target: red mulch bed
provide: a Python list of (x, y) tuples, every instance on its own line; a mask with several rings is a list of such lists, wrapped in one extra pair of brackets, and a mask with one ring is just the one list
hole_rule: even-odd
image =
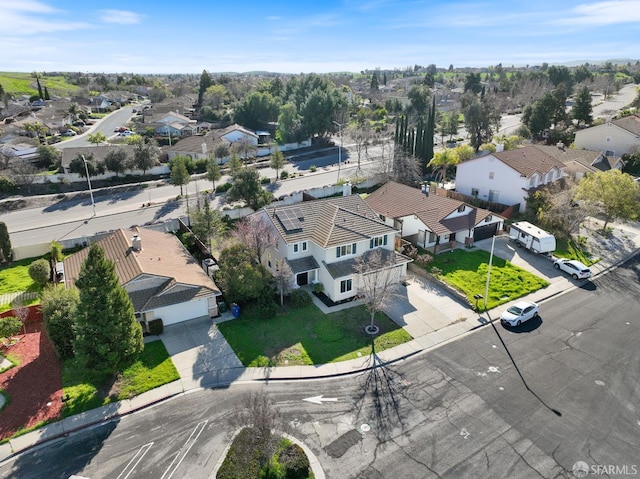
[(61, 365), (56, 355), (52, 344), (46, 334), (42, 329), (42, 322), (27, 324), (27, 334), (16, 336), (19, 341), (11, 346), (0, 346), (0, 352), (5, 356), (10, 355), (14, 358), (19, 359), (19, 364), (0, 374), (0, 388), (10, 397), (10, 401), (0, 413), (0, 440), (10, 437), (15, 434), (18, 430), (34, 426), (43, 421), (61, 418), (62, 402), (62, 390)]

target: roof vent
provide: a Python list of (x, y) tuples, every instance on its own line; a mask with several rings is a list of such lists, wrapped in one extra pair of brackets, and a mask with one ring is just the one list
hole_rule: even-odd
[(132, 249), (135, 251), (141, 251), (142, 249), (142, 243), (141, 239), (138, 234), (134, 234), (134, 235), (131, 240), (132, 245)]

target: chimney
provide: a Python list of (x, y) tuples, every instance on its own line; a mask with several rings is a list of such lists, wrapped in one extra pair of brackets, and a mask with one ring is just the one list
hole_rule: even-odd
[(343, 196), (350, 196), (352, 193), (351, 183), (349, 182), (347, 182), (343, 184)]
[(498, 143), (496, 146), (496, 152), (503, 152), (504, 150), (504, 144), (502, 143)]
[(207, 146), (205, 142), (204, 141), (201, 145), (202, 150), (202, 154), (205, 155), (207, 154)]
[(132, 245), (132, 249), (135, 251), (141, 251), (142, 249), (142, 244), (141, 239), (138, 234), (134, 234), (134, 235), (131, 240)]
[(565, 150), (565, 146), (563, 142), (561, 141), (559, 141), (556, 145), (558, 149), (561, 149), (559, 150), (563, 151)]
[(429, 192), (430, 186), (428, 183), (423, 183), (421, 187), (422, 191), (427, 197), (429, 196)]

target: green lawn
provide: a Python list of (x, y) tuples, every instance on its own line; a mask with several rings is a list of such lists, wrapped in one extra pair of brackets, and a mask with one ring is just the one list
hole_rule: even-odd
[(0, 269), (0, 294), (25, 291), (38, 291), (37, 287), (29, 275), (28, 270), (30, 264), (40, 258), (30, 258), (12, 262), (10, 265), (3, 265)]
[(118, 392), (108, 395), (113, 382), (85, 370), (74, 360), (69, 360), (64, 363), (62, 375), (63, 385), (63, 394), (69, 396), (69, 400), (65, 402), (64, 417), (71, 416), (116, 401), (126, 399), (179, 379), (179, 375), (162, 341), (160, 340), (147, 343), (138, 361), (124, 371), (118, 381)]
[[(291, 309), (271, 319), (261, 319), (249, 309), (241, 311), (240, 318), (220, 324), (219, 328), (243, 364), (248, 367), (295, 365), (310, 365), (337, 362), (370, 355), (373, 338), (364, 332), (364, 327), (370, 323), (369, 315), (362, 305), (325, 315), (313, 304), (300, 309)], [(411, 340), (411, 336), (380, 312), (375, 320), (381, 331), (374, 339), (375, 350), (379, 352)]]
[(572, 240), (567, 241), (566, 239), (558, 238), (554, 255), (561, 258), (574, 259), (580, 261), (587, 266), (591, 266), (600, 260), (599, 258), (593, 258), (591, 254), (583, 249)]
[[(482, 250), (471, 250), (457, 249), (451, 252), (435, 256), (433, 262), (429, 264), (428, 270), (434, 274), (434, 267), (440, 270), (439, 276), (445, 282), (463, 293), (471, 304), (475, 304), (474, 294), (480, 294), (484, 296), (486, 284), (488, 266), (490, 253)], [(487, 308), (489, 309), (533, 292), (549, 285), (547, 281), (532, 274), (494, 255), (492, 262)]]
[[(30, 95), (34, 95), (38, 93), (37, 88), (35, 88), (36, 80), (31, 75), (31, 73), (17, 72), (0, 72), (0, 82), (3, 86), (5, 91), (9, 92), (15, 95), (25, 94)], [(40, 82), (43, 89), (46, 86), (50, 94), (55, 93), (59, 94), (75, 92), (80, 89), (78, 86), (68, 83), (62, 74), (52, 76), (44, 76), (40, 78)]]

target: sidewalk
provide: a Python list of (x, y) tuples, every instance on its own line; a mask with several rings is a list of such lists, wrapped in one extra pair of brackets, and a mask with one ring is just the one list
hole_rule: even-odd
[[(180, 374), (179, 380), (147, 392), (132, 399), (118, 402), (80, 414), (46, 426), (0, 445), (0, 461), (37, 444), (65, 435), (77, 430), (104, 422), (114, 417), (126, 415), (175, 396), (199, 389), (223, 387), (233, 383), (258, 381), (314, 379), (354, 374), (373, 367), (371, 356), (336, 363), (308, 366), (245, 368), (219, 332), (216, 324), (233, 318), (231, 313), (227, 312), (213, 322), (208, 318), (201, 318), (165, 328), (162, 338)], [(526, 300), (540, 303), (577, 287), (581, 284), (559, 274), (548, 287), (479, 315), (467, 305), (452, 297), (440, 287), (417, 276), (399, 290), (406, 297), (385, 308), (386, 314), (413, 336), (413, 340), (377, 354), (377, 365), (400, 361), (443, 345), (470, 333), (498, 319), (501, 312), (517, 301)], [(640, 223), (630, 224), (614, 224), (618, 236), (609, 240), (602, 239), (598, 246), (605, 257), (591, 267), (593, 278), (597, 278), (640, 251)], [(329, 308), (313, 296), (314, 302), (325, 313), (358, 305), (357, 301)]]

